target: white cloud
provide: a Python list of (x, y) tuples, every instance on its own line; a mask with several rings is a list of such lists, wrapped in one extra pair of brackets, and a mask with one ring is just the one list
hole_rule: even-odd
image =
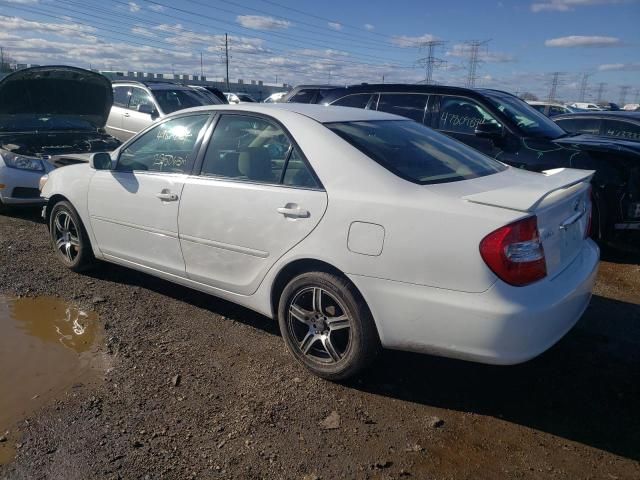
[[(480, 49), (478, 52), (478, 60), (489, 63), (504, 63), (515, 62), (516, 60), (514, 56), (506, 53), (498, 52), (492, 52), (487, 49)], [(454, 44), (451, 49), (446, 52), (446, 56), (458, 58), (469, 58), (471, 52), (471, 48), (468, 44), (464, 44)]]
[(367, 23), (365, 25), (364, 23), (364, 28), (369, 31), (373, 31), (375, 29), (374, 25)]
[(291, 22), (274, 18), (269, 16), (249, 15), (241, 15), (236, 17), (236, 21), (244, 27), (257, 30), (266, 30), (287, 29), (291, 24)]
[(96, 30), (92, 27), (70, 23), (50, 23), (27, 20), (19, 17), (0, 16), (0, 31), (6, 30), (11, 31), (17, 31), (23, 34), (26, 32), (43, 33), (50, 34), (62, 37), (68, 37), (82, 39), (88, 41), (95, 42), (98, 38), (93, 34)]
[(165, 11), (165, 7), (161, 5), (157, 4), (153, 4), (148, 7), (148, 8), (153, 11), (156, 12), (163, 12)]
[(573, 35), (571, 36), (562, 37), (546, 40), (545, 42), (545, 46), (550, 47), (559, 47), (563, 48), (580, 47), (609, 47), (621, 45), (621, 41), (618, 37), (602, 36), (585, 36)]
[(24, 4), (28, 5), (31, 4), (35, 4), (39, 3), (39, 0), (4, 0), (8, 3), (20, 4)]
[(640, 62), (633, 62), (631, 63), (627, 63), (603, 64), (598, 66), (598, 71), (640, 71)]
[(141, 7), (137, 4), (134, 2), (130, 2), (128, 3), (129, 7), (129, 11), (134, 13), (140, 11)]
[(406, 35), (392, 37), (391, 43), (397, 46), (405, 48), (414, 48), (419, 47), (426, 42), (437, 40), (436, 36), (429, 34), (425, 34), (421, 36), (404, 36)]
[(337, 22), (328, 22), (328, 27), (334, 30), (340, 31), (343, 27), (342, 24), (341, 24)]
[(626, 0), (547, 0), (545, 1), (532, 3), (530, 7), (532, 12), (537, 13), (545, 11), (565, 12), (574, 10), (577, 7), (599, 5), (609, 5), (622, 3)]

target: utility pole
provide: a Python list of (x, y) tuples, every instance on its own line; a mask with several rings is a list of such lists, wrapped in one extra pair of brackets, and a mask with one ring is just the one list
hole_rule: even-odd
[(230, 90), (229, 83), (229, 64), (228, 43), (228, 35), (229, 34), (225, 33), (225, 47), (226, 67), (226, 88), (228, 92)]
[(636, 103), (640, 103), (640, 88), (637, 88), (635, 91), (635, 98), (634, 102)]
[(603, 96), (606, 85), (606, 83), (604, 82), (600, 82), (598, 85), (598, 91), (596, 101), (598, 103), (602, 103), (603, 101)]
[(383, 73), (382, 78), (382, 84), (386, 83), (385, 82), (385, 76)]
[(427, 51), (427, 56), (420, 59), (418, 61), (421, 65), (425, 67), (425, 77), (424, 84), (433, 84), (433, 70), (447, 63), (443, 60), (434, 56), (436, 48), (444, 45), (444, 41), (432, 40), (421, 43), (421, 48), (428, 50)]
[(548, 97), (548, 101), (551, 102), (555, 100), (556, 99), (557, 89), (560, 80), (561, 72), (554, 72), (553, 75), (549, 93)]
[(582, 75), (579, 94), (579, 100), (580, 102), (584, 102), (586, 94), (588, 82), (588, 78), (593, 74), (586, 73), (583, 73)]
[(478, 77), (477, 72), (478, 67), (481, 62), (480, 55), (480, 47), (487, 46), (490, 40), (473, 40), (465, 42), (465, 48), (468, 49), (469, 55), (468, 78), (467, 76), (466, 86), (469, 88), (475, 88), (475, 83)]
[(623, 106), (625, 105), (626, 99), (627, 94), (629, 91), (631, 87), (626, 85), (620, 87), (620, 95), (619, 104)]
[(203, 55), (201, 51), (200, 54), (200, 58), (201, 76), (201, 80), (202, 80), (204, 76), (203, 69)]
[(4, 48), (0, 46), (0, 72), (4, 71)]

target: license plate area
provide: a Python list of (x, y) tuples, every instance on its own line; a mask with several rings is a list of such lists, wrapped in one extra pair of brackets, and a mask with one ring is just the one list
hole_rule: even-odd
[(583, 233), (581, 227), (582, 222), (576, 222), (560, 230), (560, 244), (561, 258), (562, 262), (569, 260), (576, 254), (583, 239)]

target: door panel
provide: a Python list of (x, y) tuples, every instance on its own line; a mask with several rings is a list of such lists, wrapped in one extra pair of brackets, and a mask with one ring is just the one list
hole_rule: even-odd
[[(280, 257), (307, 236), (319, 222), (326, 208), (327, 200), (325, 191), (300, 189), (274, 185), (264, 185), (202, 177), (190, 177), (186, 181), (181, 200), (179, 219), (180, 238), (188, 277), (196, 281), (218, 288), (240, 294), (248, 295), (254, 293), (269, 269)], [(294, 214), (289, 216), (285, 210), (277, 211), (285, 208)]]
[[(100, 249), (102, 253), (138, 263), (167, 272), (184, 276), (185, 269), (178, 237), (177, 222), (179, 199), (184, 183), (185, 175), (148, 172), (97, 171), (92, 179), (89, 191), (88, 206), (92, 226)], [(163, 200), (157, 196), (162, 193), (177, 195), (177, 200)]]

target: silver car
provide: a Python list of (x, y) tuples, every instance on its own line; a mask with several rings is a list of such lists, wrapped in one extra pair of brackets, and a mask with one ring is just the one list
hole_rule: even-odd
[(216, 99), (211, 96), (206, 96), (191, 87), (170, 82), (157, 80), (158, 81), (113, 81), (113, 105), (107, 121), (106, 128), (107, 132), (119, 139), (125, 141), (158, 119), (176, 111), (191, 107), (216, 104)]
[(56, 168), (83, 161), (82, 157), (95, 152), (108, 152), (118, 147), (121, 142), (104, 132), (104, 127), (112, 102), (112, 94), (109, 79), (97, 73), (69, 66), (48, 66), (23, 69), (8, 75), (0, 81), (0, 211), (13, 206), (43, 204), (39, 189), (39, 179)]

